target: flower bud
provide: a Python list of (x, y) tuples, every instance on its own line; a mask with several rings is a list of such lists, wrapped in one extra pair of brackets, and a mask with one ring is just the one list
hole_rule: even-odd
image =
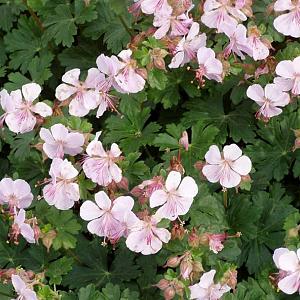
[(188, 243), (191, 247), (195, 248), (199, 247), (200, 241), (199, 236), (196, 230), (195, 229), (194, 227), (188, 237)]
[(165, 290), (168, 286), (169, 288), (170, 283), (169, 281), (165, 279), (161, 279), (155, 286), (159, 288), (161, 290)]
[(193, 269), (193, 265), (191, 260), (190, 258), (186, 258), (181, 262), (180, 267), (180, 275), (181, 275), (183, 279), (188, 279)]
[(293, 228), (292, 228), (288, 230), (288, 238), (295, 238), (299, 236), (299, 228), (297, 227)]
[(168, 267), (174, 268), (178, 266), (180, 263), (182, 259), (182, 257), (174, 256), (175, 257), (171, 257), (169, 258), (164, 266), (165, 268)]
[(48, 253), (50, 249), (54, 240), (55, 239), (57, 234), (55, 230), (51, 230), (49, 231), (41, 236), (43, 245), (47, 248), (47, 251)]
[(177, 223), (175, 223), (172, 228), (171, 231), (171, 237), (173, 240), (176, 239), (182, 240), (183, 239), (185, 234), (185, 230), (183, 226)]
[(171, 286), (170, 286), (165, 289), (163, 295), (164, 293), (164, 299), (166, 300), (170, 300), (174, 298), (176, 293), (174, 288)]
[(186, 152), (187, 151), (188, 151), (189, 146), (189, 142), (187, 130), (186, 132), (185, 130), (182, 134), (182, 136), (179, 141), (179, 144), (183, 146)]

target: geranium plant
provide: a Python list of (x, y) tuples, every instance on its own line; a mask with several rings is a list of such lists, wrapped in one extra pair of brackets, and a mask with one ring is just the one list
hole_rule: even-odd
[(213, 300), (300, 299), (300, 215), (299, 211), (300, 141), (300, 110), (298, 106), (300, 88), (300, 0), (22, 0), (0, 1), (0, 209), (0, 299), (37, 300), (182, 300), (186, 299)]

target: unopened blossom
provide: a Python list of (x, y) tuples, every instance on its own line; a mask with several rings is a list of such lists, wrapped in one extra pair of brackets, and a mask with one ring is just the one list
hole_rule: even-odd
[(83, 166), (83, 170), (87, 177), (96, 183), (103, 186), (107, 186), (113, 181), (117, 183), (122, 180), (122, 171), (116, 163), (120, 158), (121, 152), (117, 144), (113, 143), (111, 146), (110, 150), (106, 151), (104, 149), (101, 142), (98, 140), (100, 136), (101, 132), (98, 132), (96, 135), (94, 140), (87, 146), (86, 151), (87, 155), (84, 161)]
[(200, 85), (201, 86), (203, 86), (205, 81), (202, 77), (205, 77), (210, 80), (215, 80), (219, 82), (222, 82), (222, 78), (223, 68), (222, 64), (219, 60), (215, 58), (215, 53), (212, 49), (204, 47), (202, 47), (198, 50), (197, 55), (197, 57), (199, 66), (197, 70), (196, 71), (196, 78)]
[(141, 3), (141, 9), (143, 13), (148, 14), (156, 14), (166, 9), (170, 8), (170, 5), (168, 4), (168, 0), (143, 0)]
[(181, 174), (175, 171), (171, 171), (167, 177), (164, 189), (156, 190), (151, 196), (149, 200), (151, 208), (161, 206), (155, 214), (161, 218), (166, 218), (173, 221), (180, 215), (185, 215), (189, 210), (193, 202), (193, 198), (197, 195), (198, 191), (198, 187), (195, 181), (192, 177), (186, 176), (181, 181)]
[(255, 84), (250, 86), (247, 90), (247, 96), (251, 99), (255, 101), (260, 107), (256, 115), (257, 117), (267, 121), (272, 117), (276, 116), (282, 113), (282, 109), (278, 107), (283, 107), (289, 104), (290, 100), (290, 97), (288, 93), (282, 91), (278, 85), (274, 84), (267, 84), (264, 90), (259, 84)]
[(164, 180), (162, 176), (156, 176), (152, 178), (153, 179), (143, 181), (142, 183), (135, 187), (131, 190), (131, 194), (136, 197), (138, 197), (140, 203), (142, 204), (146, 203), (151, 196), (154, 192), (154, 191), (162, 189), (164, 185)]
[(235, 187), (239, 185), (241, 181), (241, 177), (247, 175), (251, 171), (252, 165), (251, 161), (248, 156), (243, 155), (241, 150), (236, 144), (232, 144), (224, 147), (221, 154), (219, 148), (215, 145), (210, 146), (209, 151), (205, 154), (206, 164), (203, 168), (202, 171), (207, 180), (213, 183), (219, 182), (225, 188), (230, 188)]
[(137, 65), (135, 60), (131, 58), (132, 54), (132, 52), (129, 48), (128, 50), (124, 50), (119, 53), (118, 56), (121, 60), (121, 67), (119, 71), (115, 77), (115, 80), (118, 86), (126, 93), (137, 93), (143, 90), (145, 85), (145, 80), (137, 71)]
[(153, 26), (158, 28), (154, 34), (155, 39), (161, 39), (167, 35), (170, 30), (170, 37), (183, 36), (187, 34), (188, 34), (190, 26), (192, 25), (193, 21), (188, 15), (188, 13), (179, 15), (180, 16), (175, 16), (173, 15), (173, 11), (171, 7), (167, 7), (155, 15), (153, 22)]
[(247, 31), (246, 27), (244, 25), (240, 24), (236, 26), (226, 25), (224, 25), (222, 29), (225, 34), (227, 35), (230, 40), (229, 45), (225, 47), (224, 53), (225, 57), (227, 57), (232, 53), (238, 55), (241, 59), (245, 60), (245, 56), (244, 53), (248, 54), (248, 55), (252, 56), (252, 51), (248, 44)]
[(296, 38), (300, 38), (300, 1), (298, 0), (277, 0), (274, 4), (274, 11), (284, 13), (274, 19), (274, 26), (277, 31), (287, 36), (291, 36)]
[(162, 247), (163, 243), (168, 243), (171, 237), (170, 232), (166, 229), (157, 227), (158, 222), (159, 224), (160, 219), (155, 216), (150, 216), (152, 217), (147, 217), (143, 220), (138, 220), (131, 229), (131, 230), (126, 240), (126, 244), (128, 248), (132, 251), (146, 255), (154, 254), (158, 252)]
[(227, 236), (226, 232), (221, 234), (207, 234), (209, 245), (210, 250), (216, 254), (221, 251), (222, 251), (224, 247), (223, 243), (225, 240)]
[(189, 287), (191, 292), (191, 294), (190, 299), (203, 300), (216, 300), (221, 299), (221, 297), (231, 289), (227, 284), (222, 285), (219, 283), (215, 284), (213, 279), (216, 273), (215, 269), (210, 271), (205, 273), (201, 276), (200, 281), (200, 282), (196, 284)]
[(74, 156), (82, 152), (82, 147), (84, 143), (84, 138), (83, 134), (75, 132), (70, 132), (64, 125), (60, 124), (54, 124), (50, 129), (42, 128), (41, 129), (39, 134), (42, 140), (44, 141), (43, 146), (43, 150), (49, 158), (53, 159), (54, 158), (63, 158), (65, 153), (69, 155)]
[(41, 86), (35, 83), (30, 83), (22, 86), (21, 90), (16, 90), (11, 92), (9, 96), (5, 91), (1, 96), (1, 105), (6, 109), (5, 121), (10, 131), (17, 133), (23, 133), (30, 132), (34, 127), (36, 125), (37, 119), (35, 115), (39, 115), (43, 117), (47, 117), (52, 115), (52, 111), (51, 107), (44, 103), (40, 102), (34, 104), (34, 102), (39, 96), (41, 92)]
[(175, 50), (174, 56), (172, 59), (171, 63), (169, 65), (170, 68), (176, 68), (184, 66), (187, 63), (196, 58), (198, 49), (205, 46), (206, 44), (206, 35), (205, 33), (199, 34), (199, 24), (195, 22), (194, 22), (191, 27), (187, 36), (182, 38), (182, 39), (178, 44)]
[(19, 208), (19, 209), (28, 207), (31, 205), (33, 198), (33, 194), (31, 193), (31, 189), (29, 184), (25, 181), (21, 179), (13, 180), (10, 178), (3, 178), (0, 182), (0, 204), (8, 204), (11, 209), (15, 207)]
[(300, 93), (300, 56), (291, 61), (292, 60), (286, 60), (279, 62), (277, 66), (276, 67), (276, 74), (281, 77), (276, 77), (273, 82), (280, 87), (283, 91), (290, 91), (295, 95), (299, 95)]
[(55, 95), (58, 100), (63, 101), (71, 99), (69, 106), (69, 113), (74, 116), (82, 117), (88, 114), (90, 110), (96, 108), (99, 100), (98, 97), (98, 93), (95, 89), (95, 77), (94, 68), (89, 70), (86, 80), (83, 82), (79, 80), (80, 73), (80, 69), (76, 68), (66, 72), (62, 77), (62, 81), (65, 83), (60, 84), (56, 89)]
[(247, 20), (246, 15), (240, 10), (238, 6), (233, 6), (233, 1), (229, 0), (206, 0), (203, 7), (204, 13), (201, 18), (202, 23), (204, 23), (207, 27), (212, 28), (217, 28), (218, 32), (222, 32), (222, 28), (224, 24), (235, 26), (238, 24), (238, 21), (243, 21)]
[(144, 0), (134, 0), (134, 3), (128, 8), (128, 12), (132, 14), (133, 16), (137, 18), (139, 15), (140, 17), (141, 11), (141, 5), (143, 1), (146, 1)]
[(33, 228), (29, 225), (30, 224), (25, 223), (26, 219), (25, 210), (23, 209), (19, 209), (21, 210), (17, 213), (15, 210), (14, 221), (12, 227), (12, 229), (10, 235), (11, 239), (15, 240), (15, 242), (17, 242), (19, 234), (20, 234), (25, 238), (28, 243), (35, 243), (35, 236)]
[(11, 277), (12, 284), (18, 296), (15, 300), (38, 300), (36, 293), (28, 286), (26, 284), (21, 278), (19, 275), (14, 275), (14, 273)]
[(110, 199), (104, 191), (101, 191), (95, 194), (95, 203), (89, 200), (85, 201), (82, 205), (80, 209), (80, 214), (81, 218), (89, 222), (86, 228), (93, 234), (95, 234), (101, 237), (105, 237), (112, 241), (116, 241), (123, 236), (127, 236), (129, 231), (134, 225), (138, 220), (138, 219), (132, 211), (134, 205), (134, 201), (131, 197), (127, 196), (123, 196), (119, 197), (112, 201)]
[(269, 51), (269, 47), (271, 47), (270, 42), (265, 39), (262, 38), (260, 33), (256, 26), (252, 27), (248, 30), (248, 46), (250, 47), (253, 59), (256, 61), (265, 59), (269, 56), (270, 52)]
[(74, 204), (74, 202), (79, 200), (79, 185), (75, 182), (78, 172), (71, 163), (67, 159), (63, 160), (59, 158), (54, 158), (51, 164), (49, 173), (51, 177), (50, 183), (45, 186), (43, 190), (43, 195), (46, 201), (50, 205), (54, 205), (57, 209), (64, 210), (70, 209)]
[(184, 147), (185, 151), (188, 151), (189, 147), (189, 142), (188, 135), (187, 131), (184, 131), (182, 134), (181, 138), (179, 140), (179, 144)]
[(297, 292), (300, 293), (300, 248), (296, 251), (292, 251), (286, 248), (279, 248), (274, 251), (273, 258), (274, 262), (280, 272), (278, 287), (280, 290), (287, 294), (293, 294)]

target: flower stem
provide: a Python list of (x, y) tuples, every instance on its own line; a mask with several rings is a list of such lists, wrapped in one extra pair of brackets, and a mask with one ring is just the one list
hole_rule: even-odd
[(44, 29), (45, 31), (43, 24), (39, 18), (36, 14), (29, 6), (27, 2), (27, 0), (23, 0), (23, 3), (26, 5), (27, 9), (37, 25), (43, 33)]
[(225, 210), (228, 206), (228, 193), (226, 188), (224, 188), (223, 191), (223, 198)]

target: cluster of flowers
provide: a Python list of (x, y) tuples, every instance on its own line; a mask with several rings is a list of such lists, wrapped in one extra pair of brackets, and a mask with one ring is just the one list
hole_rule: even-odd
[[(193, 5), (191, 0), (136, 0), (129, 10), (137, 17), (142, 13), (153, 16), (154, 35), (155, 39), (166, 39), (172, 56), (169, 68), (178, 68), (197, 59), (196, 79), (202, 87), (205, 82), (204, 77), (221, 83), (225, 75), (224, 60), (232, 53), (245, 60), (245, 53), (257, 61), (265, 59), (269, 56), (270, 43), (263, 38), (256, 26), (247, 28), (241, 23), (252, 16), (251, 6), (253, 0), (205, 0), (201, 22), (209, 28), (216, 29), (218, 33), (223, 33), (229, 38), (229, 43), (220, 56), (206, 46), (206, 33), (200, 33), (200, 24), (194, 21), (190, 14)], [(87, 228), (91, 233), (115, 243), (123, 236), (126, 240), (126, 245), (130, 250), (147, 255), (157, 253), (171, 238), (171, 233), (158, 225), (163, 218), (173, 221), (188, 212), (198, 192), (198, 187), (194, 179), (188, 176), (183, 177), (179, 171), (170, 171), (165, 181), (159, 176), (143, 182), (132, 190), (131, 194), (143, 199), (144, 203), (149, 202), (149, 208), (159, 208), (153, 213), (133, 213), (134, 199), (130, 196), (121, 196), (117, 198), (102, 191), (95, 194), (95, 201), (85, 200), (80, 208), (80, 217), (88, 222)], [(62, 210), (70, 209), (80, 200), (79, 185), (77, 181), (80, 166), (73, 165), (64, 155), (75, 156), (85, 151), (82, 167), (85, 176), (104, 188), (112, 184), (120, 184), (124, 178), (118, 163), (122, 158), (122, 153), (117, 144), (113, 143), (109, 150), (105, 150), (99, 138), (99, 132), (89, 144), (82, 133), (71, 131), (62, 124), (55, 124), (49, 129), (41, 128), (39, 134), (43, 143), (42, 148), (47, 157), (52, 160), (49, 173), (51, 178), (44, 181), (43, 196), (48, 204)], [(107, 109), (116, 110), (116, 97), (113, 90), (122, 93), (136, 93), (144, 90), (146, 74), (144, 69), (140, 69), (132, 56), (132, 50), (122, 50), (117, 56), (108, 57), (102, 54), (96, 60), (97, 68), (89, 69), (85, 81), (80, 80), (80, 70), (76, 68), (65, 73), (62, 78), (63, 83), (56, 88), (55, 97), (64, 105), (69, 105), (69, 114), (75, 116), (82, 117), (97, 108), (96, 116), (100, 118)], [(11, 131), (18, 134), (29, 132), (37, 125), (43, 124), (45, 118), (52, 115), (52, 108), (45, 103), (36, 101), (41, 92), (41, 87), (35, 83), (28, 83), (19, 90), (8, 93), (5, 89), (0, 92), (0, 100), (4, 113), (0, 119), (1, 127), (5, 122)], [(256, 116), (266, 121), (282, 112), (280, 108), (286, 106), (290, 101), (289, 91), (294, 95), (300, 95), (300, 56), (292, 61), (281, 61), (276, 68), (276, 77), (273, 84), (268, 84), (264, 88), (256, 84), (248, 87), (247, 96), (261, 106)], [(252, 167), (251, 161), (236, 144), (224, 146), (222, 153), (216, 145), (211, 146), (205, 156), (206, 162), (202, 169), (203, 175), (212, 183), (219, 182), (224, 189), (237, 187), (250, 172)], [(33, 198), (29, 184), (20, 179), (3, 178), (0, 183), (0, 204), (8, 206), (9, 212), (14, 219), (10, 236), (16, 243), (20, 234), (30, 243), (35, 243), (39, 237), (36, 218), (26, 219), (25, 209), (31, 205)], [(280, 248), (275, 251), (274, 258), (276, 266), (280, 269), (278, 286), (283, 291), (289, 294), (299, 290), (299, 259), (293, 251)], [(274, 5), (274, 11), (290, 11), (274, 19), (274, 26), (279, 32), (296, 37), (300, 37), (299, 1), (277, 0)], [(203, 274), (199, 283), (190, 287), (192, 299), (218, 299), (231, 288), (226, 284), (214, 283), (215, 269)], [(16, 274), (11, 280), (21, 298), (36, 299), (34, 294)], [(227, 236), (223, 234), (207, 234), (210, 250), (217, 253), (223, 249), (223, 243)], [(185, 131), (180, 142), (188, 152), (188, 139)], [(183, 277), (188, 278), (186, 268)]]

